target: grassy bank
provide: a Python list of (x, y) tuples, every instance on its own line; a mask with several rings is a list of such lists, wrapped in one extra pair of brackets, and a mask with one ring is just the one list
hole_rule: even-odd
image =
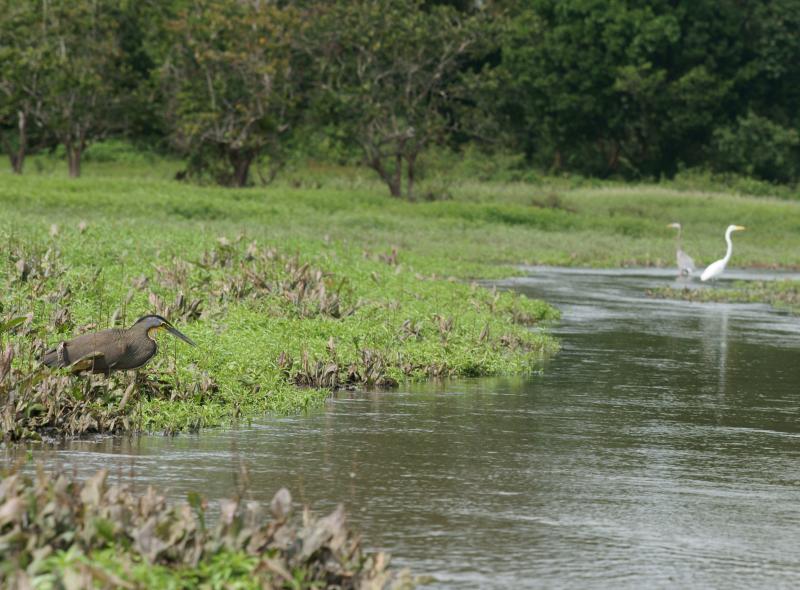
[[(486, 272), (487, 264), (543, 264), (585, 266), (670, 266), (674, 264), (674, 231), (664, 226), (677, 220), (685, 226), (684, 248), (702, 266), (724, 254), (723, 230), (732, 223), (748, 226), (748, 232), (736, 235), (736, 251), (731, 267), (800, 267), (800, 201), (790, 189), (741, 179), (726, 188), (724, 178), (685, 173), (672, 181), (636, 185), (581, 178), (525, 176), (528, 181), (488, 182), (478, 178), (509, 176), (500, 163), (471, 157), (463, 160), (428, 157), (419, 189), (420, 203), (410, 204), (388, 198), (386, 189), (369, 169), (300, 162), (289, 165), (270, 187), (235, 191), (176, 184), (170, 180), (183, 164), (113, 145), (92, 147), (84, 173), (94, 190), (80, 189), (87, 199), (70, 198), (68, 208), (81, 208), (86, 216), (93, 207), (118, 212), (118, 203), (108, 197), (121, 191), (158, 213), (220, 226), (233, 221), (235, 232), (243, 222), (254, 221), (268, 227), (275, 240), (318, 239), (327, 235), (332, 242), (381, 251), (397, 245), (409, 263), (418, 255), (445, 268), (456, 263), (482, 266), (480, 273)], [(33, 193), (48, 194), (53, 183), (60, 188), (67, 184), (64, 162), (40, 156), (30, 161), (31, 176), (22, 183)], [(122, 178), (136, 180), (123, 189), (118, 183)], [(149, 196), (161, 195), (156, 204)], [(462, 274), (458, 267), (449, 274)], [(426, 201), (429, 196), (444, 200)]]
[[(467, 279), (513, 272), (451, 255), (466, 242), (454, 231), (447, 251), (397, 247), (389, 236), (366, 238), (367, 216), (362, 225), (337, 217), (336, 203), (344, 205), (350, 192), (342, 190), (323, 194), (303, 189), (285, 189), (274, 195), (255, 190), (232, 191), (121, 177), (90, 177), (70, 182), (54, 176), (6, 176), (0, 187), (0, 205), (6, 213), (0, 222), (2, 310), (0, 384), (3, 437), (16, 441), (46, 434), (136, 430), (172, 432), (220, 424), (273, 411), (294, 411), (320, 401), (335, 387), (389, 387), (405, 379), (526, 373), (535, 369), (542, 356), (556, 349), (554, 340), (529, 328), (557, 314), (544, 303), (479, 287)], [(74, 334), (115, 325), (128, 326), (140, 315), (155, 312), (166, 316), (198, 343), (196, 349), (162, 336), (160, 354), (138, 376), (118, 375), (108, 380), (66, 377), (37, 368), (36, 356)], [(374, 200), (372, 225), (403, 223), (391, 210), (381, 213)]]

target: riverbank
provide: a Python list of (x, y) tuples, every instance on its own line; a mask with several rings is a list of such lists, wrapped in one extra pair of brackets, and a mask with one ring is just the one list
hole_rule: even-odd
[[(67, 183), (57, 178), (8, 175), (0, 188), (0, 204), (7, 213), (0, 222), (0, 241), (3, 245), (0, 387), (2, 435), (7, 441), (98, 432), (151, 431), (171, 433), (245, 420), (267, 412), (294, 412), (322, 401), (332, 389), (389, 387), (408, 379), (531, 373), (558, 344), (543, 332), (529, 329), (558, 315), (547, 303), (485, 289), (469, 279), (514, 271), (451, 258), (449, 254), (463, 244), (452, 231), (452, 251), (409, 252), (387, 240), (380, 245), (363, 239), (360, 227), (338, 217), (331, 204), (310, 190), (284, 191), (282, 199), (260, 191), (231, 191), (125, 178), (87, 178)], [(167, 336), (160, 337), (160, 354), (137, 375), (115, 374), (110, 379), (73, 377), (42, 369), (36, 360), (46, 348), (79, 333), (115, 326), (128, 326), (146, 312), (164, 315), (199, 344), (195, 349)], [(372, 220), (377, 226), (394, 218), (389, 212)], [(314, 236), (308, 231), (310, 218), (317, 222)], [(348, 239), (333, 239), (331, 233), (347, 234)], [(347, 194), (335, 195), (343, 204)]]

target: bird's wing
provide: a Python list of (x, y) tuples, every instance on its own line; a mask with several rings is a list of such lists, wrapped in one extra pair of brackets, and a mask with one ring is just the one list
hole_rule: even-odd
[(105, 355), (99, 351), (94, 351), (83, 356), (72, 363), (69, 367), (70, 371), (74, 373), (77, 373), (88, 370), (93, 370), (97, 361), (104, 359)]
[(703, 272), (701, 276), (701, 280), (705, 281), (715, 277), (721, 273), (725, 267), (725, 261), (721, 259), (714, 262), (707, 267)]
[(677, 254), (678, 264), (680, 269), (685, 269), (691, 271), (695, 271), (695, 264), (693, 260), (687, 253), (682, 250), (678, 250)]

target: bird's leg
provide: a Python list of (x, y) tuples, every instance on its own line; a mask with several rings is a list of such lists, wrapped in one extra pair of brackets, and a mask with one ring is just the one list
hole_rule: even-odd
[(124, 409), (131, 395), (136, 388), (138, 376), (138, 372), (134, 372), (133, 378), (127, 387), (120, 402), (119, 407), (120, 410)]

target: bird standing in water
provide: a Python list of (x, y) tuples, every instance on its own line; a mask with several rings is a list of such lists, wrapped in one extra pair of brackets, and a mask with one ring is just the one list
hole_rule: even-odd
[(680, 276), (685, 277), (690, 277), (696, 268), (693, 260), (684, 250), (683, 252), (681, 244), (682, 238), (682, 227), (680, 223), (675, 222), (668, 225), (669, 228), (674, 228), (678, 230), (676, 244), (676, 258)]
[(710, 264), (703, 272), (701, 276), (701, 281), (707, 281), (719, 277), (724, 271), (732, 255), (733, 247), (731, 238), (731, 234), (735, 231), (742, 231), (746, 229), (744, 226), (734, 225), (729, 225), (724, 236), (727, 243), (727, 249), (725, 257)]
[(158, 349), (154, 334), (163, 329), (193, 346), (194, 342), (175, 328), (169, 321), (159, 315), (145, 315), (127, 329), (109, 329), (98, 332), (85, 334), (61, 343), (44, 354), (42, 361), (48, 367), (68, 368), (74, 373), (85, 371), (107, 374), (113, 371), (136, 369), (145, 365), (156, 353)]

